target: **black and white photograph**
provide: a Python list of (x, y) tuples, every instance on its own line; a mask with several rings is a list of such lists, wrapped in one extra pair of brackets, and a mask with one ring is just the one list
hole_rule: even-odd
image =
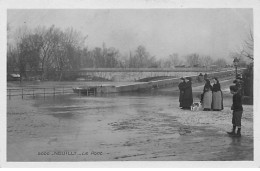
[(50, 162), (81, 163), (96, 162), (152, 162), (198, 162), (207, 164), (211, 162), (223, 162), (230, 167), (239, 167), (239, 162), (248, 162), (254, 167), (260, 167), (255, 162), (257, 145), (254, 123), (257, 124), (254, 106), (257, 105), (255, 67), (255, 41), (257, 33), (255, 27), (256, 11), (252, 5), (236, 6), (199, 7), (181, 6), (148, 7), (144, 5), (138, 8), (128, 7), (98, 7), (88, 8), (88, 6), (64, 7), (43, 5), (39, 2), (38, 7), (21, 5), (7, 6), (3, 12), (6, 18), (4, 21), (5, 39), (1, 55), (4, 59), (5, 70), (2, 74), (4, 79), (3, 98), (6, 112), (2, 113), (5, 138), (3, 155), (6, 160), (5, 164), (11, 163)]

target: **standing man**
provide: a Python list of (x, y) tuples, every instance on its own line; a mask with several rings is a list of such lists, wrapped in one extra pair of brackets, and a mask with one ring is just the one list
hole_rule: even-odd
[(240, 93), (243, 99), (244, 93), (244, 82), (241, 77), (242, 76), (238, 76), (234, 82), (238, 89), (238, 93)]
[[(241, 120), (243, 111), (242, 102), (242, 97), (240, 92), (239, 94), (239, 90), (238, 87), (233, 85), (234, 86), (230, 86), (230, 91), (232, 95), (233, 93), (233, 103), (231, 109), (232, 110), (233, 110), (232, 120), (233, 128), (231, 132), (227, 132), (228, 134), (233, 136), (236, 137), (241, 137)], [(236, 127), (238, 128), (237, 131), (237, 133), (235, 133)]]

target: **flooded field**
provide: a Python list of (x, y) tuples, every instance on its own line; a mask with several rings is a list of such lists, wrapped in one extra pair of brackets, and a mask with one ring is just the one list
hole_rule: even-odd
[[(222, 87), (225, 95), (224, 100), (224, 110), (220, 112), (189, 111), (178, 109), (178, 90), (173, 88), (159, 90), (143, 93), (113, 94), (105, 96), (98, 96), (80, 97), (74, 94), (43, 98), (33, 99), (29, 97), (25, 99), (15, 98), (7, 101), (7, 161), (120, 161), (124, 160), (131, 161), (214, 161), (237, 160), (253, 161), (253, 106), (248, 106), (244, 105), (244, 111), (242, 119), (242, 138), (233, 138), (226, 135), (226, 131), (230, 130), (232, 126), (231, 121), (232, 114), (230, 109), (231, 103), (231, 95), (226, 90), (228, 84)], [(201, 92), (203, 87), (196, 87), (194, 90), (194, 100), (199, 101), (196, 97), (196, 92)]]

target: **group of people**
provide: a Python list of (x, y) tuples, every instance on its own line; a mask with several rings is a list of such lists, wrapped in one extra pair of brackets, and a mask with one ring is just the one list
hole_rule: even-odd
[[(215, 77), (213, 80), (213, 86), (211, 85), (210, 80), (206, 77), (204, 77), (205, 83), (203, 90), (203, 92), (201, 95), (201, 101), (202, 107), (204, 111), (219, 111), (223, 110), (223, 93), (222, 93), (220, 84), (218, 78)], [(226, 132), (230, 135), (234, 137), (241, 137), (241, 121), (243, 110), (242, 104), (243, 90), (243, 82), (241, 77), (237, 77), (235, 81), (233, 82), (235, 85), (230, 86), (230, 91), (233, 96), (233, 101), (231, 109), (232, 111), (233, 109), (232, 120), (233, 127), (231, 132)], [(178, 85), (180, 92), (179, 100), (181, 109), (190, 109), (190, 107), (193, 103), (192, 86), (191, 78), (189, 77), (185, 77), (187, 78), (181, 78), (181, 83)], [(236, 133), (236, 129), (237, 127), (237, 131)]]
[(218, 78), (215, 77), (213, 80), (213, 87), (211, 84), (209, 79), (205, 79), (205, 83), (206, 82), (203, 89), (203, 93), (201, 95), (201, 103), (204, 111), (211, 111), (209, 110), (219, 111), (223, 110), (223, 93), (222, 93), (220, 84)]
[[(213, 86), (211, 85), (210, 80), (206, 78), (205, 81), (206, 82), (203, 89), (203, 93), (201, 95), (201, 103), (204, 111), (208, 111), (212, 110), (217, 111), (223, 110), (223, 96), (220, 85), (219, 80), (216, 78), (214, 78), (214, 82)], [(180, 92), (179, 100), (181, 109), (190, 109), (190, 107), (193, 103), (192, 84), (190, 76), (185, 78), (181, 78), (181, 83), (178, 85)]]

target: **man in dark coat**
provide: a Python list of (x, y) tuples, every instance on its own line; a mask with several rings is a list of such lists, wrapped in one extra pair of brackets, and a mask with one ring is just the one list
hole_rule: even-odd
[(236, 80), (232, 83), (236, 83), (234, 84), (236, 85), (238, 89), (238, 94), (239, 92), (242, 97), (244, 96), (244, 83), (241, 77), (239, 75), (237, 78), (236, 76)]
[[(235, 137), (241, 137), (241, 120), (243, 111), (242, 102), (242, 97), (238, 87), (233, 85), (234, 86), (230, 86), (230, 91), (232, 95), (233, 93), (233, 103), (231, 109), (232, 111), (233, 109), (233, 113), (232, 120), (233, 128), (231, 132), (226, 132), (229, 134)], [(238, 128), (237, 133), (235, 133), (236, 127)]]
[(190, 109), (190, 108), (193, 103), (193, 99), (192, 88), (192, 84), (191, 79), (192, 78), (189, 77), (185, 78), (186, 83), (184, 87), (183, 87), (184, 89), (183, 102), (182, 106), (183, 104), (183, 109)]
[(180, 82), (178, 86), (180, 91), (179, 99), (180, 105), (179, 105), (182, 109), (183, 107), (183, 103), (184, 91), (185, 89), (184, 88), (186, 83), (184, 78), (181, 78), (181, 84)]

